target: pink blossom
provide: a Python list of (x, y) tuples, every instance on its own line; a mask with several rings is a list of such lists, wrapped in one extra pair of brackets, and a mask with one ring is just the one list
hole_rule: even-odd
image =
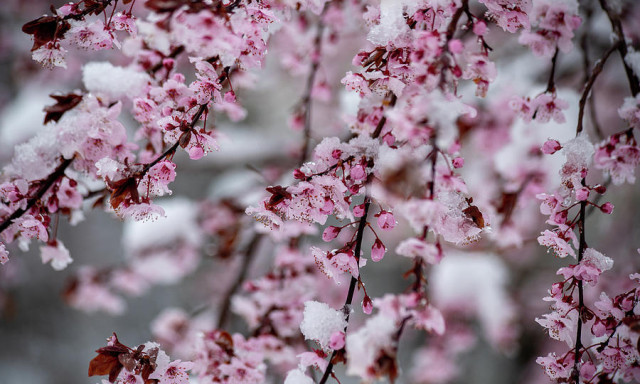
[(559, 124), (564, 123), (566, 120), (562, 111), (568, 108), (569, 104), (564, 100), (557, 98), (555, 94), (542, 93), (535, 98), (532, 102), (532, 105), (535, 110), (535, 120), (545, 124), (552, 119)]
[(140, 195), (148, 197), (157, 196), (162, 196), (166, 194), (171, 194), (171, 191), (167, 185), (175, 180), (176, 172), (175, 173), (176, 164), (167, 160), (163, 160), (151, 167), (139, 184), (138, 189)]
[(402, 241), (394, 251), (400, 255), (413, 258), (418, 257), (422, 258), (426, 264), (438, 264), (443, 256), (440, 248), (435, 245), (416, 238), (410, 238)]
[(128, 218), (132, 219), (136, 221), (155, 221), (160, 218), (165, 216), (165, 212), (160, 206), (149, 203), (143, 203), (127, 205), (123, 203), (118, 208), (116, 211), (119, 217), (124, 218), (122, 219)]
[(331, 335), (329, 343), (329, 347), (334, 350), (338, 350), (343, 348), (345, 344), (345, 336), (344, 332), (340, 331), (336, 331)]
[(6, 249), (5, 244), (4, 244), (0, 242), (0, 265), (2, 265), (6, 264), (9, 260), (9, 253)]
[(55, 240), (53, 245), (48, 245), (40, 247), (42, 263), (45, 264), (51, 261), (51, 265), (54, 270), (59, 271), (65, 269), (73, 260), (70, 256), (68, 249), (63, 245), (61, 241)]
[(14, 225), (16, 225), (20, 231), (21, 235), (27, 238), (36, 238), (44, 242), (47, 242), (49, 238), (48, 232), (46, 228), (40, 220), (38, 220), (31, 215), (24, 215), (23, 217), (18, 219), (14, 221)]
[(132, 15), (128, 13), (124, 13), (118, 12), (111, 18), (111, 22), (115, 30), (122, 30), (128, 32), (134, 39), (137, 35), (137, 29), (135, 23), (136, 18)]
[(377, 222), (379, 227), (384, 230), (390, 230), (394, 228), (396, 224), (396, 222), (393, 213), (386, 211), (382, 210), (377, 216)]
[(634, 139), (630, 138), (626, 135), (614, 135), (597, 146), (594, 158), (594, 164), (596, 168), (604, 170), (604, 172), (611, 175), (612, 181), (615, 185), (619, 185), (625, 182), (634, 183), (635, 179), (634, 170), (640, 163), (640, 148)]
[(443, 335), (445, 331), (445, 320), (441, 312), (437, 309), (430, 305), (428, 305), (423, 308), (414, 310), (413, 315), (412, 321), (418, 329), (423, 329), (428, 332), (437, 334), (438, 335)]
[(549, 248), (554, 251), (557, 256), (563, 258), (569, 255), (575, 257), (575, 252), (565, 239), (559, 236), (558, 232), (547, 230), (545, 230), (542, 234), (542, 236), (537, 237), (538, 243)]
[(622, 106), (618, 109), (618, 113), (620, 117), (628, 123), (631, 127), (636, 128), (640, 127), (640, 95), (633, 97), (629, 97), (625, 98)]
[(52, 41), (44, 45), (33, 51), (32, 55), (32, 59), (37, 62), (41, 64), (46, 68), (52, 69), (56, 67), (66, 68), (65, 56), (68, 51), (60, 46), (60, 44)]
[(80, 47), (87, 49), (99, 50), (104, 49), (110, 49), (114, 43), (118, 44), (114, 36), (104, 24), (101, 20), (95, 20), (91, 22), (81, 21), (71, 21), (71, 28), (68, 33), (69, 40)]
[(62, 208), (77, 209), (81, 207), (83, 199), (82, 195), (78, 192), (77, 187), (77, 183), (73, 181), (74, 186), (71, 185), (71, 179), (65, 178), (60, 184), (56, 195), (58, 199), (58, 206)]
[(326, 369), (328, 363), (322, 355), (325, 353), (320, 350), (310, 352), (304, 352), (298, 355), (300, 360), (300, 364), (303, 368), (310, 367), (315, 367), (322, 371)]
[(544, 368), (546, 373), (550, 378), (554, 380), (561, 379), (567, 379), (570, 377), (573, 366), (573, 358), (564, 357), (558, 358), (555, 353), (551, 353), (545, 357), (538, 357), (535, 362), (540, 365)]
[(543, 318), (536, 318), (535, 321), (548, 330), (550, 338), (566, 342), (567, 345), (572, 346), (575, 335), (578, 318), (577, 317), (576, 311), (569, 311), (565, 316), (557, 312), (551, 312), (553, 313), (543, 315)]
[(187, 372), (194, 367), (194, 363), (190, 362), (181, 362), (181, 360), (175, 360), (164, 366), (159, 365), (153, 373), (148, 377), (151, 379), (155, 379), (159, 380), (159, 384), (189, 384), (189, 376)]

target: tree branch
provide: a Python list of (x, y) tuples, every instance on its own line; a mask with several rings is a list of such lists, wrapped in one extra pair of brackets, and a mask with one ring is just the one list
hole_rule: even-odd
[(221, 305), (220, 312), (217, 323), (217, 328), (222, 329), (228, 318), (230, 310), (231, 300), (233, 296), (239, 289), (246, 278), (251, 264), (255, 256), (257, 248), (263, 237), (263, 235), (254, 232), (254, 235), (243, 254), (243, 258), (240, 270), (234, 282), (225, 295)]
[(15, 211), (0, 224), (0, 233), (7, 229), (12, 223), (16, 219), (20, 217), (30, 210), (43, 196), (58, 179), (63, 176), (65, 171), (73, 161), (73, 158), (69, 159), (64, 159), (58, 166), (42, 183), (34, 195), (34, 196), (28, 199), (26, 209), (18, 209)]
[[(368, 213), (370, 205), (370, 198), (365, 195), (364, 208), (364, 213), (359, 222), (356, 237), (356, 242), (354, 252), (357, 261), (359, 265), (360, 254), (364, 232), (366, 226)], [(345, 302), (344, 309), (346, 313), (347, 324), (350, 316), (350, 309), (358, 279), (352, 276), (348, 292)], [(328, 365), (324, 372), (319, 384), (325, 384), (333, 370), (333, 360), (336, 354), (336, 350), (332, 352)], [(345, 328), (345, 334), (346, 332), (346, 326)]]
[(640, 93), (640, 81), (630, 66), (626, 63), (625, 58), (627, 55), (628, 51), (622, 26), (621, 20), (618, 14), (616, 14), (614, 10), (610, 8), (606, 1), (607, 0), (599, 0), (601, 7), (607, 14), (612, 26), (613, 31), (617, 37), (620, 44), (617, 47), (621, 57), (632, 95), (635, 96)]
[(316, 35), (314, 39), (311, 57), (311, 65), (310, 72), (307, 79), (305, 91), (302, 101), (304, 108), (304, 130), (303, 128), (304, 141), (301, 156), (299, 162), (299, 167), (308, 159), (310, 149), (311, 129), (311, 108), (312, 100), (311, 95), (315, 81), (320, 62), (320, 58), (322, 47), (322, 38), (325, 26), (323, 19), (329, 6), (330, 2), (326, 2), (320, 15)]
[(601, 59), (597, 61), (583, 89), (581, 97), (579, 103), (579, 110), (576, 134), (577, 136), (583, 129), (583, 121), (584, 115), (587, 99), (594, 84), (596, 79), (602, 71), (607, 60), (610, 56), (620, 45), (624, 45), (623, 41), (618, 41), (607, 50)]

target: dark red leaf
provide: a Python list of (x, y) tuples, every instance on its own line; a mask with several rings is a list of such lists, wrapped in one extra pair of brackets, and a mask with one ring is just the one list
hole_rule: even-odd
[(120, 363), (117, 355), (99, 353), (95, 358), (90, 361), (88, 373), (89, 377), (93, 376), (110, 375), (113, 370), (118, 368), (122, 369), (122, 364)]
[(266, 205), (268, 209), (272, 209), (281, 202), (286, 199), (290, 199), (292, 197), (290, 193), (286, 191), (286, 189), (281, 186), (272, 186), (265, 189), (272, 194), (271, 198), (269, 200)]
[(31, 51), (33, 51), (50, 42), (58, 38), (62, 38), (64, 34), (69, 30), (70, 26), (68, 22), (60, 18), (51, 16), (44, 16), (29, 22), (23, 25), (22, 30), (25, 33), (33, 35), (34, 41)]
[(471, 205), (470, 206), (463, 210), (463, 213), (470, 219), (474, 222), (474, 224), (480, 228), (484, 228), (485, 224), (482, 214), (477, 206)]
[(64, 113), (78, 105), (81, 101), (83, 96), (74, 93), (70, 93), (65, 95), (50, 95), (50, 97), (56, 100), (56, 104), (51, 105), (44, 108), (45, 114), (44, 124), (46, 124), (50, 121), (58, 122)]

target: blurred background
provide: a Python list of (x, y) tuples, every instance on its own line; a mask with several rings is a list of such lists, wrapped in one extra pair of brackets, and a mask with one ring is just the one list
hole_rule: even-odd
[[(85, 220), (74, 227), (61, 218), (58, 233), (75, 261), (60, 273), (41, 263), (37, 243), (27, 253), (11, 247), (12, 261), (0, 269), (0, 384), (39, 384), (98, 383), (99, 378), (87, 378), (88, 362), (114, 331), (123, 343), (133, 346), (153, 339), (150, 324), (167, 307), (179, 307), (188, 312), (199, 312), (204, 305), (211, 318), (240, 267), (239, 257), (218, 258), (208, 253), (209, 240), (204, 241), (197, 270), (178, 284), (155, 285), (145, 296), (125, 298), (126, 311), (118, 315), (82, 312), (68, 306), (62, 297), (81, 267), (89, 265), (101, 269), (122, 265), (130, 256), (131, 246), (123, 236), (129, 226), (105, 212), (87, 207)], [(559, 279), (554, 272), (567, 262), (546, 253), (534, 239), (546, 227), (535, 203), (521, 207), (520, 224), (531, 229), (521, 247), (497, 249), (493, 238), (459, 250), (447, 249), (444, 262), (430, 271), (429, 283), (436, 303), (445, 306), (466, 296), (476, 303), (460, 311), (460, 318), (475, 332), (458, 362), (459, 376), (451, 382), (464, 384), (548, 383), (534, 358), (564, 346), (551, 340), (533, 318), (548, 312), (548, 303), (542, 300), (551, 284)], [(303, 135), (290, 129), (289, 123), (304, 90), (305, 74), (283, 68), (282, 60), (292, 36), (276, 36), (271, 53), (263, 71), (257, 73), (253, 89), (239, 92), (239, 100), (249, 113), (243, 122), (216, 121), (222, 150), (194, 163), (181, 152), (176, 155), (178, 177), (172, 185), (173, 196), (197, 201), (230, 197), (247, 206), (263, 196), (264, 187), (286, 178), (294, 166)], [(0, 165), (9, 163), (15, 146), (42, 129), (43, 107), (52, 103), (49, 94), (82, 88), (80, 68), (88, 60), (110, 60), (123, 66), (128, 61), (116, 52), (71, 52), (67, 70), (41, 68), (30, 59), (31, 39), (20, 31), (21, 25), (47, 12), (51, 3), (59, 7), (63, 1), (37, 0), (4, 0), (0, 8)], [(592, 214), (587, 223), (588, 243), (616, 261), (610, 276), (624, 276), (640, 270), (637, 250), (640, 246), (639, 189), (627, 184), (610, 188), (606, 198), (615, 205), (614, 215)], [(326, 80), (332, 96), (326, 101), (314, 101), (313, 110), (314, 143), (326, 136), (348, 137), (343, 116), (354, 115), (358, 98), (341, 90), (340, 77), (352, 68), (351, 59), (366, 42), (361, 27), (356, 20), (337, 45), (328, 47), (320, 76)], [(498, 49), (492, 57), (500, 66), (496, 89), (512, 88), (514, 94), (534, 95), (544, 88), (549, 63), (534, 57), (501, 31), (494, 31), (489, 39)], [(596, 109), (604, 134), (616, 132), (621, 128), (616, 111), (626, 94), (619, 58), (614, 57), (608, 65), (595, 91)], [(577, 100), (582, 79), (580, 54), (576, 51), (560, 60), (557, 77), (559, 86), (572, 105), (567, 114), (567, 124), (542, 126), (534, 136), (542, 142), (548, 137), (570, 137), (574, 131)], [(412, 266), (408, 260), (389, 257), (367, 269), (368, 293), (373, 298), (388, 292), (402, 292), (408, 283), (399, 277)], [(404, 334), (398, 359), (405, 374), (397, 382), (410, 384), (410, 371), (415, 359), (424, 359), (416, 365), (427, 367), (430, 358), (415, 351), (426, 339), (419, 333)], [(491, 177), (487, 171), (474, 172), (473, 157), (482, 157), (477, 143), (469, 145), (467, 179), (471, 195), (483, 195), (483, 177)], [(248, 275), (255, 278), (266, 273), (274, 256), (273, 241), (263, 240)], [(609, 44), (608, 20), (598, 17), (590, 23), (592, 44), (597, 50)], [(512, 146), (493, 161), (509, 162), (509, 151), (518, 152), (523, 127), (513, 126)], [(617, 293), (625, 286), (620, 280), (603, 278), (600, 287)], [(245, 322), (235, 315), (231, 317), (230, 328), (241, 332), (248, 330)], [(384, 238), (387, 248), (393, 249), (402, 236), (394, 233)], [(629, 6), (629, 20), (640, 20), (639, 6)], [(398, 233), (410, 233), (409, 226), (401, 221)], [(336, 308), (343, 299), (343, 291), (335, 291)], [(134, 121), (124, 116), (122, 122), (133, 130)], [(362, 316), (353, 317), (353, 329), (363, 322)], [(246, 246), (249, 236), (242, 231), (240, 242)], [(504, 324), (504, 330), (490, 329), (490, 324)], [(276, 371), (271, 382), (283, 382)], [(491, 335), (508, 339), (503, 345)], [(358, 382), (345, 377), (343, 384)], [(560, 158), (547, 166), (559, 166)], [(249, 227), (254, 224), (248, 219), (242, 222)], [(465, 140), (477, 140), (472, 133)]]

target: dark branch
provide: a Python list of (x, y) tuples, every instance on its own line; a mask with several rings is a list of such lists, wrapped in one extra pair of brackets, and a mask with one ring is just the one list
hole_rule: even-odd
[(601, 7), (607, 14), (612, 26), (613, 31), (620, 43), (617, 47), (623, 63), (632, 95), (635, 96), (640, 92), (640, 82), (638, 78), (634, 73), (631, 67), (626, 63), (625, 58), (627, 56), (628, 50), (625, 40), (625, 38), (620, 17), (613, 9), (611, 9), (605, 0), (599, 0)]
[(34, 195), (34, 196), (28, 199), (26, 207), (23, 209), (18, 209), (15, 211), (0, 224), (0, 233), (7, 229), (12, 223), (16, 219), (20, 217), (30, 210), (44, 195), (48, 191), (51, 186), (63, 176), (65, 171), (73, 161), (73, 158), (63, 160), (60, 164), (42, 183)]
[(220, 308), (220, 313), (218, 318), (217, 327), (218, 329), (222, 329), (227, 320), (230, 311), (231, 300), (233, 296), (239, 289), (246, 278), (251, 264), (255, 256), (259, 244), (263, 236), (261, 234), (255, 233), (248, 245), (247, 248), (243, 254), (243, 258), (240, 270), (234, 282), (225, 295)]
[[(368, 196), (365, 196), (364, 209), (364, 213), (359, 222), (356, 237), (356, 242), (354, 252), (357, 261), (359, 262), (360, 253), (362, 245), (362, 240), (366, 226), (368, 213), (370, 204), (370, 200)], [(350, 316), (350, 309), (358, 279), (352, 276), (344, 307), (346, 312), (347, 324)], [(327, 381), (333, 370), (333, 360), (336, 354), (335, 350), (331, 355), (328, 365), (324, 372), (319, 384), (325, 384)]]
[(307, 79), (305, 92), (302, 101), (304, 112), (304, 128), (303, 130), (304, 140), (301, 157), (300, 156), (299, 166), (302, 166), (309, 156), (311, 136), (311, 108), (312, 100), (311, 96), (316, 76), (319, 66), (322, 47), (322, 37), (324, 32), (325, 26), (323, 19), (329, 6), (330, 2), (326, 2), (319, 18), (316, 36), (314, 39), (311, 60), (311, 65), (310, 72)]
[(583, 121), (584, 115), (587, 99), (594, 84), (596, 79), (602, 71), (607, 60), (610, 56), (620, 45), (624, 45), (623, 41), (618, 41), (611, 47), (607, 50), (601, 59), (597, 62), (592, 70), (590, 75), (583, 89), (581, 97), (579, 103), (579, 108), (578, 121), (577, 125), (576, 134), (579, 134), (583, 129)]

